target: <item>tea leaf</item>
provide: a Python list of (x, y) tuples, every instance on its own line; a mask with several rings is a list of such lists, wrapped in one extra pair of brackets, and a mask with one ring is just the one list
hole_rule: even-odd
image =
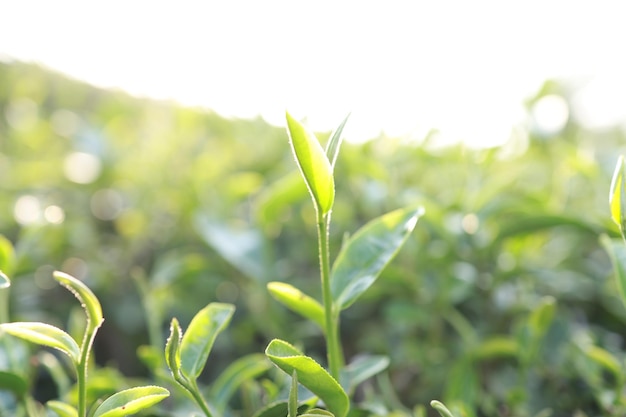
[(310, 320), (316, 323), (320, 328), (324, 329), (324, 310), (321, 304), (316, 300), (300, 291), (292, 285), (280, 282), (270, 282), (267, 287), (271, 295), (277, 300), (293, 311)]
[(219, 376), (212, 385), (210, 390), (209, 397), (217, 410), (222, 414), (228, 403), (228, 402), (239, 386), (245, 382), (253, 379), (270, 369), (271, 364), (264, 355), (260, 354), (251, 354), (243, 357), (230, 364)]
[(218, 303), (211, 303), (197, 313), (193, 319), (183, 336), (180, 348), (181, 366), (180, 368), (183, 375), (191, 379), (196, 379), (202, 371), (205, 365), (217, 335), (227, 326), (234, 312), (234, 306), (230, 304)]
[(442, 417), (454, 417), (454, 416), (447, 408), (447, 407), (440, 402), (436, 400), (434, 400), (430, 402), (431, 407), (438, 411), (441, 416)]
[(60, 401), (52, 400), (46, 403), (46, 407), (56, 413), (60, 417), (78, 417), (78, 410), (69, 404)]
[(334, 168), (339, 151), (342, 141), (342, 132), (345, 125), (350, 115), (349, 113), (332, 134), (327, 144), (326, 150), (326, 154), (330, 162), (331, 168), (332, 169)]
[(389, 366), (390, 361), (388, 357), (384, 356), (364, 356), (359, 357), (346, 366), (341, 372), (341, 379), (342, 385), (346, 391), (351, 392), (361, 383), (371, 377), (381, 372)]
[(335, 415), (327, 410), (316, 408), (314, 408), (309, 410), (305, 413), (300, 415), (299, 417), (335, 417), (333, 416)]
[(87, 315), (88, 324), (90, 332), (92, 332), (99, 328), (104, 320), (100, 303), (98, 299), (88, 287), (81, 281), (68, 274), (56, 270), (53, 275), (56, 280), (74, 294), (77, 299), (79, 300)]
[(585, 354), (589, 359), (609, 372), (612, 373), (614, 378), (619, 381), (622, 379), (622, 367), (620, 361), (612, 354), (606, 350), (597, 346), (592, 345), (583, 349)]
[(315, 204), (317, 211), (322, 215), (327, 214), (332, 208), (334, 200), (334, 182), (331, 165), (325, 153), (315, 135), (288, 113), (286, 115), (290, 142), (296, 161)]
[(0, 234), (0, 270), (4, 271), (8, 275), (13, 274), (15, 268), (16, 260), (15, 252), (12, 243), (4, 236)]
[(66, 353), (77, 365), (80, 359), (80, 350), (78, 345), (72, 337), (61, 329), (44, 323), (34, 322), (15, 322), (0, 324), (0, 329), (12, 335), (33, 343), (54, 348)]
[(603, 235), (599, 238), (602, 245), (603, 245), (609, 256), (612, 264), (615, 271), (616, 281), (619, 293), (623, 303), (626, 305), (626, 246), (623, 241), (616, 239), (611, 239), (608, 235)]
[(10, 390), (14, 392), (19, 398), (28, 392), (28, 383), (26, 379), (19, 375), (15, 373), (7, 371), (0, 371), (0, 390)]
[(114, 394), (105, 400), (96, 410), (93, 417), (123, 417), (134, 414), (141, 410), (149, 407), (161, 401), (169, 396), (169, 391), (164, 388), (156, 386), (144, 386), (128, 389)]
[(10, 287), (10, 281), (8, 277), (0, 270), (0, 289), (2, 289)]
[(265, 352), (269, 359), (288, 375), (290, 375), (295, 371), (298, 376), (298, 381), (321, 399), (330, 411), (338, 417), (344, 417), (347, 413), (349, 409), (349, 400), (347, 395), (343, 389), (335, 379), (323, 368), (315, 361), (311, 358), (306, 356), (293, 346), (282, 340), (274, 339), (267, 347)]
[(177, 319), (173, 317), (170, 327), (170, 336), (167, 340), (165, 348), (165, 357), (167, 365), (175, 379), (178, 379), (181, 375), (181, 362), (180, 347), (182, 336), (182, 332)]
[(406, 240), (414, 228), (417, 221), (423, 213), (423, 208), (400, 209), (386, 214), (370, 222), (354, 234), (342, 248), (333, 266), (331, 277), (331, 288), (334, 302), (338, 311), (349, 307), (363, 293), (371, 286), (385, 267), (394, 257)]
[(615, 169), (610, 188), (610, 194), (609, 201), (612, 220), (619, 226), (622, 236), (626, 232), (626, 184), (625, 186), (626, 178), (626, 166), (624, 161), (624, 157), (622, 154), (619, 158)]

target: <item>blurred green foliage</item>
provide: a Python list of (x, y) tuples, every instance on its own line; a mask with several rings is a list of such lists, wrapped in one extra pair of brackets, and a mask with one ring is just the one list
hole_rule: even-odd
[[(0, 232), (14, 244), (17, 257), (11, 276), (10, 320), (42, 321), (72, 329), (74, 300), (52, 283), (51, 271), (58, 268), (86, 281), (101, 301), (106, 319), (95, 345), (97, 362), (117, 368), (126, 376), (150, 378), (148, 368), (136, 359), (139, 346), (163, 347), (169, 320), (176, 315), (185, 327), (197, 311), (213, 300), (238, 305), (229, 331), (217, 341), (206, 381), (243, 354), (260, 352), (275, 336), (291, 342), (306, 341), (308, 353), (323, 357), (324, 343), (318, 331), (273, 301), (264, 287), (270, 281), (290, 282), (319, 299), (314, 219), (306, 189), (297, 175), (284, 128), (270, 126), (261, 119), (235, 120), (173, 103), (134, 98), (122, 92), (101, 90), (30, 64), (0, 62)], [(600, 415), (626, 413), (623, 388), (626, 312), (619, 299), (609, 260), (598, 239), (602, 233), (619, 236), (607, 210), (610, 178), (618, 154), (625, 152), (626, 138), (622, 128), (588, 131), (573, 116), (559, 133), (545, 134), (533, 128), (530, 117), (527, 131), (501, 147), (477, 150), (460, 145), (442, 148), (433, 145), (434, 137), (417, 144), (382, 136), (360, 144), (345, 143), (335, 168), (337, 193), (333, 214), (334, 230), (355, 231), (368, 220), (402, 206), (423, 204), (427, 210), (408, 243), (360, 303), (342, 315), (342, 339), (348, 357), (361, 352), (390, 355), (390, 371), (358, 393), (376, 410), (407, 410), (436, 398), (469, 416)], [(575, 92), (559, 82), (549, 82), (526, 104), (529, 109), (546, 94), (558, 94), (568, 100)], [(335, 253), (345, 236), (331, 234), (331, 253)], [(42, 398), (48, 395), (45, 371), (38, 378)]]

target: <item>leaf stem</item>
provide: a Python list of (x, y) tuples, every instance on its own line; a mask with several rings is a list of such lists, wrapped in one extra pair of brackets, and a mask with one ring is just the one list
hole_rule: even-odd
[(329, 244), (328, 240), (330, 220), (330, 212), (325, 214), (321, 214), (319, 209), (317, 223), (319, 250), (320, 270), (324, 308), (325, 312), (325, 331), (327, 350), (327, 355), (330, 374), (339, 382), (339, 374), (343, 361), (343, 354), (339, 342), (339, 319), (338, 314), (335, 310), (331, 292), (330, 277)]
[(212, 414), (210, 410), (208, 405), (201, 394), (197, 384), (195, 380), (192, 380), (187, 383), (183, 382), (182, 384), (188, 391), (192, 396), (196, 402), (200, 407), (206, 416), (207, 417), (212, 417)]

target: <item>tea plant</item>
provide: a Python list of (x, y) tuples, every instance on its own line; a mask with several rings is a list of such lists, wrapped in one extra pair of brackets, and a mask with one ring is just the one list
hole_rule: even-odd
[[(56, 281), (73, 293), (80, 302), (86, 315), (86, 327), (80, 344), (66, 332), (54, 326), (39, 322), (12, 322), (0, 324), (0, 334), (3, 332), (33, 343), (59, 350), (69, 357), (74, 368), (78, 393), (78, 403), (76, 408), (70, 404), (54, 400), (47, 403), (48, 408), (62, 417), (120, 417), (134, 414), (161, 401), (169, 395), (169, 390), (156, 386), (143, 386), (127, 389), (116, 393), (109, 397), (99, 404), (93, 404), (90, 411), (87, 402), (87, 381), (90, 355), (96, 334), (104, 320), (100, 302), (87, 286), (79, 280), (65, 273), (57, 271), (53, 275)], [(6, 275), (0, 274), (0, 283), (2, 287), (8, 287), (10, 282)]]

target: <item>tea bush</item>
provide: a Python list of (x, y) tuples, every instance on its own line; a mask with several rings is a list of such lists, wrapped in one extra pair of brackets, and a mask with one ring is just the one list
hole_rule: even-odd
[[(248, 415), (269, 399), (286, 399), (290, 378), (267, 366), (252, 367), (275, 337), (297, 345), (318, 362), (326, 365), (324, 337), (316, 325), (283, 307), (267, 290), (268, 282), (285, 282), (320, 300), (316, 215), (304, 183), (295, 169), (285, 130), (256, 120), (228, 120), (210, 112), (93, 88), (30, 64), (0, 62), (0, 231), (3, 235), (0, 268), (11, 278), (11, 288), (0, 291), (1, 322), (44, 322), (65, 330), (79, 341), (84, 320), (71, 295), (53, 283), (52, 270), (62, 270), (82, 280), (99, 299), (105, 320), (94, 342), (94, 362), (89, 381), (89, 403), (134, 386), (157, 385), (169, 388), (171, 396), (146, 412), (163, 416), (201, 413), (166, 371), (163, 351), (174, 316), (186, 330), (198, 312), (212, 302), (237, 306), (229, 325), (216, 339), (207, 366), (197, 380), (206, 398), (217, 398), (217, 386), (229, 387), (223, 375), (241, 375), (236, 392), (225, 391), (218, 409), (226, 415)], [(619, 299), (605, 240), (620, 238), (606, 200), (618, 154), (625, 153), (626, 141), (620, 128), (589, 132), (573, 115), (562, 131), (548, 135), (531, 127), (502, 147), (478, 150), (457, 145), (439, 149), (427, 139), (418, 143), (382, 136), (360, 144), (343, 143), (334, 166), (333, 226), (328, 237), (333, 260), (348, 236), (372, 219), (400, 207), (422, 204), (425, 213), (397, 256), (360, 300), (342, 313), (340, 337), (347, 362), (363, 353), (389, 356), (388, 368), (363, 382), (353, 394), (353, 415), (430, 415), (429, 401), (440, 398), (457, 416), (570, 416), (621, 415), (624, 411), (623, 375), (625, 310)], [(21, 369), (24, 383), (5, 379), (0, 392), (0, 415), (34, 415), (40, 404), (52, 399), (76, 402), (74, 380), (63, 357), (3, 335), (0, 339), (0, 370)], [(546, 94), (559, 94), (567, 99), (576, 92), (557, 82), (548, 82), (527, 104), (529, 109)], [(20, 401), (30, 393), (37, 400), (28, 405)], [(319, 135), (325, 145), (331, 135)]]

